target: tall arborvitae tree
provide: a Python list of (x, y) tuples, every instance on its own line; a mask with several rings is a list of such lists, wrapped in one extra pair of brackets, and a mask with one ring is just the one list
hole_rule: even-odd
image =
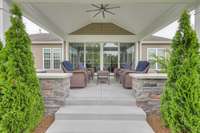
[(3, 47), (3, 44), (0, 40), (0, 52)]
[(32, 129), (36, 126), (41, 119), (43, 115), (44, 110), (43, 99), (41, 95), (40, 87), (39, 82), (36, 75), (36, 71), (35, 71), (33, 58), (31, 50), (31, 42), (28, 35), (25, 30), (25, 27), (22, 20), (22, 14), (19, 7), (14, 3), (10, 11), (12, 15), (10, 16), (11, 22), (11, 26), (8, 30), (5, 35), (6, 39), (6, 47), (1, 50), (0, 55), (0, 132), (7, 133), (30, 133)]
[(190, 24), (190, 17), (186, 10), (182, 15), (179, 21), (180, 25), (178, 30), (174, 38), (173, 37), (172, 49), (170, 57), (169, 64), (167, 69), (168, 79), (164, 92), (161, 99), (161, 111), (162, 117), (167, 126), (171, 129), (172, 133), (200, 133), (200, 62), (199, 49), (200, 49), (196, 33), (192, 28)]

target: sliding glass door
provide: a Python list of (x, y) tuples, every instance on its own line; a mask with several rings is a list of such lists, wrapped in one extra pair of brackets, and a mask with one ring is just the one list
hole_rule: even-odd
[(79, 64), (83, 64), (86, 68), (94, 68), (95, 72), (96, 72), (100, 70), (107, 70), (110, 72), (114, 72), (115, 67), (116, 68), (121, 67), (125, 64), (126, 66), (130, 66), (130, 68), (134, 68), (135, 66), (135, 58), (134, 43), (117, 43), (109, 42), (97, 43), (93, 42), (95, 43), (70, 43), (69, 48), (69, 57), (70, 61), (73, 65), (74, 70), (75, 69), (79, 67), (78, 66)]
[(135, 67), (134, 63), (135, 65), (135, 59), (134, 44), (132, 43), (120, 43), (120, 67), (122, 67), (124, 65), (128, 66), (133, 69)]
[(113, 73), (115, 68), (119, 67), (118, 66), (118, 44), (116, 43), (105, 43), (103, 47), (103, 52), (104, 68), (105, 70), (109, 70), (108, 71)]
[(87, 43), (85, 44), (86, 48), (86, 52), (85, 50), (86, 54), (86, 67), (89, 68), (93, 68), (96, 73), (99, 69), (100, 71), (100, 44), (98, 43)]
[(70, 43), (69, 52), (69, 57), (70, 61), (73, 65), (73, 69), (77, 69), (79, 64), (84, 64), (84, 43)]

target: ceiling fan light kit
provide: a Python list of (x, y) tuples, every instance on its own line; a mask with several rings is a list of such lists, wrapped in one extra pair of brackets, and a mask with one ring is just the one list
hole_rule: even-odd
[(86, 10), (86, 12), (92, 12), (96, 13), (92, 16), (95, 17), (101, 14), (102, 14), (102, 17), (105, 18), (106, 18), (106, 14), (116, 15), (115, 14), (115, 13), (110, 10), (120, 8), (120, 6), (115, 6), (111, 7), (110, 4), (98, 4), (100, 5), (96, 4), (91, 4), (91, 5), (93, 8), (94, 9)]

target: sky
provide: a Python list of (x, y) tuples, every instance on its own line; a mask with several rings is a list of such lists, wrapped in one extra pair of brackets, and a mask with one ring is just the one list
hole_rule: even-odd
[[(178, 21), (176, 21), (172, 23), (159, 31), (153, 34), (153, 35), (167, 38), (172, 39), (174, 36), (178, 28)], [(193, 11), (190, 12), (191, 16), (191, 24), (194, 29), (195, 21), (195, 15), (194, 17), (195, 12)]]
[[(159, 31), (153, 34), (153, 35), (162, 37), (172, 39), (176, 32), (178, 28), (178, 22), (176, 21), (172, 23)], [(48, 33), (48, 32), (35, 24), (26, 18), (24, 16), (23, 20), (25, 24), (27, 32), (30, 34), (43, 33)], [(194, 28), (194, 21), (195, 23), (194, 15), (194, 11), (192, 11), (191, 14), (191, 23)]]
[(24, 17), (23, 16), (23, 21), (26, 27), (26, 32), (27, 30), (28, 34), (34, 34), (42, 32), (43, 33), (48, 33), (48, 32), (37, 25), (33, 23), (33, 22), (28, 19)]

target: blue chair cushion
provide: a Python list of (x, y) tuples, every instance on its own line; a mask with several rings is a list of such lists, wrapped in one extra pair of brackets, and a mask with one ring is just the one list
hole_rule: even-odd
[(149, 68), (149, 64), (150, 65), (148, 61), (139, 61), (136, 69), (137, 72), (143, 72), (148, 66)]
[(130, 65), (128, 64), (123, 64), (122, 67), (124, 69), (130, 69)]
[(81, 63), (79, 65), (79, 69), (85, 69), (84, 65)]
[(64, 60), (63, 65), (67, 71), (73, 71), (73, 63), (72, 65), (69, 61), (65, 61)]

